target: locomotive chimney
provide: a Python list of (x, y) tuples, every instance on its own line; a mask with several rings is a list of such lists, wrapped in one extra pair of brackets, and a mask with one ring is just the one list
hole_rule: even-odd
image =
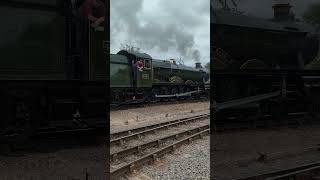
[(202, 67), (200, 62), (196, 62), (195, 65), (196, 70), (197, 69), (201, 69)]
[(291, 12), (291, 7), (292, 7), (289, 2), (277, 1), (276, 2), (272, 7), (274, 11), (274, 20), (279, 21), (285, 21), (292, 20), (293, 16), (293, 14)]
[(172, 64), (176, 65), (176, 60), (175, 59), (171, 59), (169, 60), (173, 63)]

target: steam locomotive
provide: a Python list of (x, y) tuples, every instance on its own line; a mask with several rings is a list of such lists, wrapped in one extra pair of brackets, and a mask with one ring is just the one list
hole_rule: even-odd
[[(181, 64), (177, 64), (175, 60), (170, 61), (153, 59), (150, 55), (143, 53), (133, 52), (125, 50), (121, 50), (116, 54), (110, 54), (110, 80), (111, 96), (112, 98), (111, 103), (115, 105), (146, 102), (152, 102), (159, 101), (162, 99), (170, 100), (185, 98), (203, 97), (208, 90), (205, 85), (209, 78), (208, 72), (202, 68), (200, 63), (198, 63), (196, 68), (189, 67)], [(142, 61), (143, 67), (138, 71), (133, 65), (138, 61)]]
[[(289, 112), (314, 111), (319, 104), (316, 102), (319, 98), (319, 93), (314, 93), (319, 90), (314, 85), (320, 83), (319, 79), (318, 72), (306, 70), (309, 65), (313, 63), (318, 54), (319, 46), (319, 37), (313, 32), (306, 28), (301, 22), (291, 21), (283, 21), (284, 12), (290, 12), (290, 4), (281, 4), (281, 8), (285, 7), (287, 11), (282, 10), (278, 13), (275, 5), (275, 18), (271, 20), (263, 19), (241, 14), (235, 12), (211, 8), (211, 34), (212, 38), (211, 44), (213, 48), (212, 53), (213, 84), (214, 97), (212, 97), (217, 105), (216, 108), (220, 111), (237, 112), (240, 108), (242, 113), (248, 110), (249, 107), (255, 107), (266, 114), (285, 113)], [(287, 104), (280, 104), (273, 98), (280, 98), (282, 103), (285, 100)], [(280, 110), (284, 107), (288, 107), (291, 110)], [(307, 105), (306, 100), (314, 99)], [(280, 16), (282, 20), (276, 20)]]
[(303, 69), (305, 65), (314, 59), (317, 54), (319, 46), (319, 41), (314, 35), (292, 23), (281, 24), (281, 23), (265, 19), (257, 18), (245, 15), (234, 14), (234, 13), (222, 10), (214, 10), (212, 13), (212, 25), (213, 45), (215, 49), (219, 48), (223, 50), (228, 54), (232, 56), (233, 61), (229, 62), (230, 59), (216, 56), (216, 61), (213, 62), (218, 64), (215, 68), (225, 68), (242, 69), (249, 68), (249, 66), (255, 62), (260, 65), (258, 68), (281, 69)]
[(71, 0), (25, 0), (19, 1), (5, 0), (0, 2), (0, 17), (10, 17), (10, 19), (2, 21), (1, 29), (0, 48), (1, 57), (0, 68), (0, 95), (1, 99), (0, 106), (1, 113), (0, 130), (1, 143), (9, 141), (13, 138), (26, 138), (43, 134), (85, 131), (96, 131), (106, 128), (106, 101), (107, 95), (106, 86), (107, 76), (104, 46), (106, 34), (103, 27), (92, 28), (85, 18), (78, 17), (73, 14), (74, 9)]

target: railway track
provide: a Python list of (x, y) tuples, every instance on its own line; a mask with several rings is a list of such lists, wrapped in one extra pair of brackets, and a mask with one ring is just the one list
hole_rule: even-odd
[(147, 107), (163, 105), (177, 104), (190, 103), (200, 102), (204, 102), (210, 100), (207, 98), (202, 98), (200, 99), (188, 99), (176, 100), (174, 99), (170, 100), (166, 100), (154, 102), (144, 102), (128, 104), (121, 105), (113, 104), (110, 105), (110, 110), (113, 111), (122, 110), (126, 110), (132, 108)]
[(113, 133), (110, 134), (111, 142), (111, 144), (122, 140), (127, 139), (134, 137), (136, 137), (143, 134), (150, 133), (151, 133), (157, 130), (161, 130), (161, 129), (179, 125), (182, 124), (184, 124), (190, 122), (197, 121), (210, 118), (210, 113), (205, 113), (196, 116), (188, 117), (174, 120), (155, 124), (137, 128), (117, 132)]
[(281, 119), (283, 120), (275, 119), (270, 115), (263, 115), (263, 117), (259, 119), (251, 118), (240, 119), (235, 117), (229, 117), (225, 119), (222, 121), (217, 122), (212, 125), (214, 129), (218, 132), (222, 131), (237, 130), (246, 129), (267, 128), (286, 126), (302, 126), (306, 124), (313, 123), (310, 120), (309, 114), (306, 112), (298, 112), (294, 113), (288, 113), (287, 118)]
[[(210, 133), (210, 127), (209, 122), (210, 114), (205, 114), (181, 119), (153, 125), (112, 134), (112, 138), (110, 142), (111, 146), (110, 159), (111, 166), (110, 171), (111, 178), (116, 178), (139, 169), (139, 167), (151, 162), (156, 161), (161, 157), (168, 153), (170, 153), (181, 146), (189, 143), (195, 140), (202, 138)], [(151, 136), (148, 141), (148, 136)], [(155, 136), (160, 136), (156, 138)]]
[(257, 176), (240, 179), (238, 180), (245, 180), (243, 179), (250, 180), (315, 180), (320, 178), (320, 162), (314, 162), (316, 163), (306, 164), (301, 166), (297, 166), (292, 168), (289, 168), (264, 174), (257, 175)]

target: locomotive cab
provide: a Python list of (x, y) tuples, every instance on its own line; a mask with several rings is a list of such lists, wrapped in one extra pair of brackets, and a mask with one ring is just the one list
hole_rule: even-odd
[(121, 50), (116, 54), (126, 56), (128, 60), (128, 65), (130, 66), (131, 72), (131, 81), (134, 89), (135, 88), (151, 88), (152, 86), (152, 57), (147, 54), (143, 53), (131, 52), (125, 50)]
[(110, 75), (112, 100), (113, 104), (120, 104), (127, 103), (142, 102), (146, 100), (149, 96), (152, 90), (153, 75), (152, 64), (152, 57), (147, 54), (127, 51), (128, 50), (122, 50), (115, 54), (111, 54), (110, 59)]

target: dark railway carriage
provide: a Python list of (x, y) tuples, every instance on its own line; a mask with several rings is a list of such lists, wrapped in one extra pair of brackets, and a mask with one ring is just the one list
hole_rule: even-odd
[(89, 129), (93, 130), (104, 129), (106, 124), (106, 84), (107, 74), (105, 68), (106, 64), (103, 44), (105, 35), (103, 27), (94, 29), (84, 20), (72, 14), (73, 9), (70, 1), (56, 0), (2, 0), (0, 4), (1, 29), (0, 48), (1, 61), (0, 66), (0, 95), (1, 99), (0, 106), (1, 111), (0, 132), (1, 139), (14, 135), (25, 137), (36, 135), (41, 132), (63, 132), (70, 130)]

